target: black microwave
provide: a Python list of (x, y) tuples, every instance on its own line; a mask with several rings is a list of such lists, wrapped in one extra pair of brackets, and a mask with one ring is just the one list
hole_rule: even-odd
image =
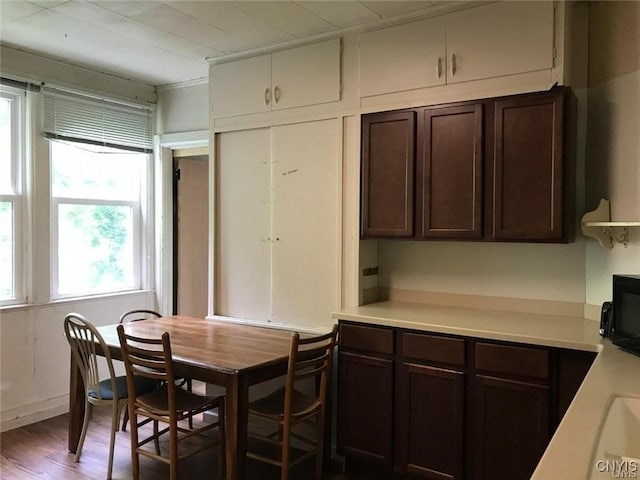
[(613, 275), (613, 288), (612, 311), (610, 332), (612, 343), (624, 349), (640, 353), (640, 275)]

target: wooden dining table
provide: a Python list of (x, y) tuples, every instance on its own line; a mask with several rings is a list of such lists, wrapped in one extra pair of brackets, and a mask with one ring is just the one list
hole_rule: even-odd
[[(170, 336), (176, 376), (190, 378), (225, 387), (226, 396), (226, 480), (244, 480), (246, 476), (246, 458), (249, 386), (286, 374), (292, 332), (285, 330), (255, 326), (220, 320), (209, 320), (178, 315), (124, 324), (126, 333), (142, 337), (159, 338), (165, 330)], [(83, 422), (85, 391), (79, 371), (72, 358), (70, 384), (69, 451), (76, 452)], [(122, 359), (116, 324), (98, 327), (114, 359)]]

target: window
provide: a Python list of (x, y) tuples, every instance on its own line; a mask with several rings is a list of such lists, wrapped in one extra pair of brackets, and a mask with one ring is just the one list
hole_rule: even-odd
[(141, 289), (141, 277), (142, 199), (145, 189), (149, 159), (147, 154), (71, 142), (51, 141), (52, 248), (53, 268), (53, 298), (138, 289)]
[(149, 271), (146, 259), (151, 258), (147, 247), (150, 240), (148, 220), (151, 216), (147, 210), (150, 204), (147, 200), (151, 155), (151, 113), (148, 108), (122, 104), (74, 93), (47, 88), (43, 90), (43, 134), (49, 139), (51, 204), (51, 297), (55, 299), (142, 289), (145, 284), (145, 272)]
[(24, 283), (22, 237), (23, 188), (22, 177), (24, 146), (24, 125), (23, 121), (25, 98), (24, 92), (3, 85), (0, 89), (0, 305), (20, 303), (25, 300)]

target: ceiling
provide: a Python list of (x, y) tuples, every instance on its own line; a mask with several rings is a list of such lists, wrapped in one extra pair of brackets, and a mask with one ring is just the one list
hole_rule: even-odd
[(443, 8), (446, 2), (438, 1), (226, 1), (209, 0), (205, 1), (77, 0), (0, 0), (0, 42), (5, 45), (155, 86), (168, 85), (206, 78), (208, 70), (207, 58), (257, 49), (357, 26), (377, 24), (398, 17), (416, 15)]

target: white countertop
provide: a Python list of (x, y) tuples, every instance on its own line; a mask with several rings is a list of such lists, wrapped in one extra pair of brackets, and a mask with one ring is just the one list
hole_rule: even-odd
[(387, 301), (345, 309), (332, 314), (332, 318), (365, 323), (457, 335), (597, 352), (597, 357), (553, 437), (533, 475), (533, 480), (584, 480), (589, 478), (598, 459), (593, 458), (598, 436), (609, 405), (614, 397), (620, 395), (640, 396), (640, 357), (623, 351), (598, 335), (598, 322), (583, 318), (555, 315), (500, 311)]

